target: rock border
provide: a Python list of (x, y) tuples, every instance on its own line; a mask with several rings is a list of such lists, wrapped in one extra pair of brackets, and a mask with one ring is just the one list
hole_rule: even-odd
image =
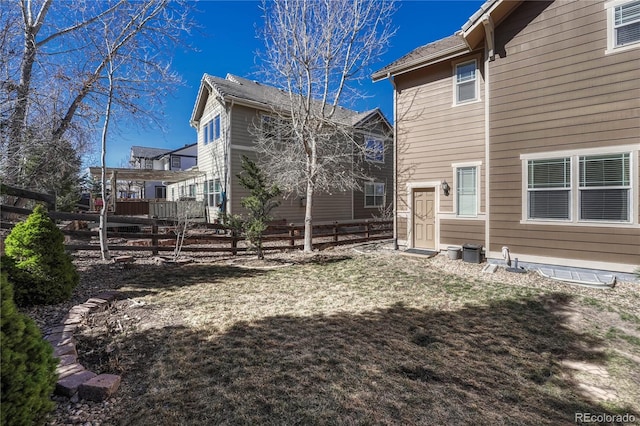
[(85, 302), (71, 308), (60, 324), (45, 331), (43, 338), (53, 346), (54, 355), (59, 361), (56, 371), (58, 378), (54, 393), (63, 396), (71, 398), (78, 394), (79, 398), (98, 402), (106, 400), (116, 392), (121, 382), (121, 377), (117, 375), (105, 374), (99, 375), (84, 368), (78, 361), (78, 355), (73, 334), (85, 320), (89, 313), (106, 311), (118, 297), (119, 293), (115, 291), (109, 291), (90, 298)]

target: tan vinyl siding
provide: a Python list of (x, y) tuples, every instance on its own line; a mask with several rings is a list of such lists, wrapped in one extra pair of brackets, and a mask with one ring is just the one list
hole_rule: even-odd
[[(313, 222), (339, 221), (352, 219), (351, 212), (351, 192), (341, 192), (333, 194), (325, 194), (319, 193), (314, 196)], [(243, 154), (254, 161), (256, 161), (256, 156), (255, 151), (232, 148), (231, 153), (231, 194), (229, 201), (231, 204), (231, 212), (234, 214), (246, 214), (246, 210), (241, 205), (242, 198), (248, 195), (248, 191), (240, 185), (238, 179), (234, 177), (242, 171), (241, 163)], [(284, 219), (288, 223), (302, 224), (304, 222), (305, 210), (300, 201), (300, 196), (290, 195), (286, 198), (282, 198), (280, 206), (273, 210), (272, 214), (276, 220)], [(237, 133), (234, 130), (234, 142)]]
[[(478, 178), (481, 183), (478, 195), (479, 212), (485, 211), (483, 182), (486, 178), (484, 111), (484, 81), (482, 57), (477, 53), (453, 62), (446, 62), (397, 76), (395, 80), (397, 91), (396, 95), (398, 172), (397, 207), (398, 211), (411, 213), (407, 201), (407, 186), (422, 182), (439, 183), (445, 180), (453, 187), (454, 177), (454, 169), (452, 165), (457, 163), (480, 162)], [(454, 76), (456, 63), (464, 62), (475, 58), (477, 62), (478, 91), (479, 101), (454, 106)], [(436, 214), (436, 221), (439, 213), (454, 213), (455, 188), (449, 196), (444, 196), (442, 191), (437, 191), (439, 210)], [(398, 229), (398, 239), (403, 240), (408, 239), (406, 226)], [(445, 228), (441, 227), (441, 240), (437, 245), (446, 239), (450, 241), (452, 237), (448, 236)], [(456, 223), (465, 221), (452, 219)]]
[(440, 220), (440, 230), (441, 236), (440, 241), (442, 245), (461, 245), (469, 243), (472, 244), (485, 245), (485, 220)]
[[(502, 24), (495, 29), (497, 59), (490, 63), (491, 97), (490, 101), (491, 215), (490, 227), (491, 251), (499, 252), (502, 246), (509, 246), (512, 253), (617, 263), (640, 264), (640, 229), (638, 225), (638, 182), (634, 182), (634, 225), (548, 225), (540, 223), (520, 223), (523, 215), (522, 194), (526, 189), (523, 184), (521, 154), (580, 150), (636, 144), (640, 141), (640, 48), (612, 54), (604, 54), (607, 47), (606, 13), (603, 1), (556, 1), (552, 2), (525, 2)], [(637, 152), (631, 163), (638, 169)]]

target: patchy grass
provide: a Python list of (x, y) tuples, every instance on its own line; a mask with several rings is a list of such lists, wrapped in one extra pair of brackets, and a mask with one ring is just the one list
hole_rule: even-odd
[[(632, 357), (640, 357), (640, 350), (634, 337), (599, 323), (598, 316), (611, 305), (605, 292), (587, 292), (569, 286), (516, 284), (445, 273), (427, 260), (390, 256), (340, 255), (312, 257), (287, 268), (266, 271), (236, 268), (225, 264), (193, 264), (169, 269), (145, 264), (130, 273), (120, 289), (126, 297), (106, 315), (97, 315), (79, 338), (80, 361), (93, 371), (123, 374), (123, 383), (110, 421), (114, 424), (190, 425), (210, 424), (574, 424), (574, 413), (633, 413), (640, 420), (640, 383), (632, 379), (625, 381), (620, 399), (601, 403), (582, 395), (572, 373), (561, 360), (582, 361), (610, 367), (617, 377), (636, 377), (640, 366)], [(616, 306), (618, 321), (636, 329), (638, 314), (632, 308)], [(566, 312), (581, 312), (583, 324), (570, 324)], [(624, 343), (625, 356), (607, 350)]]

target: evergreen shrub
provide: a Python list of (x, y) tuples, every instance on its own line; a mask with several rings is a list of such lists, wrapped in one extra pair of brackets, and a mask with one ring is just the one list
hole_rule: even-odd
[(1, 273), (0, 278), (1, 311), (0, 355), (1, 394), (0, 425), (5, 426), (20, 426), (43, 424), (47, 413), (56, 407), (51, 398), (57, 378), (56, 371), (57, 360), (53, 357), (53, 349), (50, 344), (43, 340), (40, 332), (33, 320), (19, 312), (13, 300), (13, 288), (7, 277), (7, 273)]
[(7, 272), (15, 290), (14, 301), (19, 306), (59, 303), (68, 299), (79, 282), (79, 277), (71, 258), (64, 250), (64, 236), (47, 215), (44, 207), (38, 205), (25, 221), (17, 224), (6, 238), (5, 243), (5, 255), (2, 260), (2, 269)]

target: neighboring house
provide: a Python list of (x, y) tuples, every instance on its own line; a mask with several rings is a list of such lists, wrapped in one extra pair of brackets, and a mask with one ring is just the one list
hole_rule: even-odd
[(373, 74), (373, 80), (392, 79), (395, 94), (395, 148), (397, 156), (396, 238), (408, 247), (439, 249), (471, 243), (484, 245), (488, 257), (501, 259), (503, 246), (521, 261), (631, 272), (640, 265), (639, 186), (640, 120), (640, 1), (512, 1), (490, 0), (454, 35), (418, 48)]
[[(277, 88), (232, 75), (222, 78), (204, 74), (191, 118), (191, 125), (198, 131), (198, 147), (199, 169), (205, 176), (170, 185), (167, 198), (174, 201), (184, 192), (206, 201), (210, 221), (217, 219), (223, 210), (230, 214), (242, 214), (241, 199), (248, 195), (248, 191), (240, 186), (236, 177), (241, 171), (241, 161), (243, 154), (256, 161), (255, 137), (253, 131), (256, 123), (267, 123), (282, 106), (281, 101), (287, 97)], [(391, 150), (386, 148), (391, 145), (391, 126), (378, 109), (360, 113), (340, 107), (336, 112), (335, 119), (353, 125), (359, 137), (368, 148), (364, 164), (373, 180), (362, 183), (364, 191), (335, 191), (330, 194), (315, 193), (313, 217), (316, 222), (370, 218), (380, 215), (382, 210), (391, 205), (393, 190), (393, 163)], [(274, 218), (300, 224), (305, 218), (304, 194), (292, 194), (282, 199), (281, 205), (272, 212)]]
[[(130, 166), (135, 169), (148, 170), (169, 170), (174, 171), (189, 170), (197, 166), (197, 143), (193, 143), (173, 150), (157, 148), (136, 146), (131, 146), (130, 161)], [(136, 181), (134, 182), (127, 182), (127, 191), (134, 196), (122, 197), (118, 198), (167, 199), (166, 187), (166, 183), (161, 181)], [(118, 183), (119, 188), (123, 188), (123, 182)]]

